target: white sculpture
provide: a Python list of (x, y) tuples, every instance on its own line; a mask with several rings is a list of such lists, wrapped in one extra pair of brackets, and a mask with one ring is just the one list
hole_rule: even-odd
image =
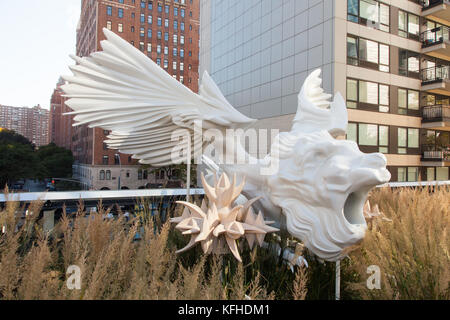
[[(247, 177), (247, 182), (242, 192), (248, 199), (262, 197), (255, 205), (282, 228), (299, 239), (319, 258), (332, 261), (339, 260), (343, 249), (362, 240), (367, 227), (363, 214), (363, 207), (369, 191), (373, 186), (389, 181), (390, 175), (386, 168), (386, 158), (381, 153), (367, 154), (362, 153), (355, 142), (334, 139), (345, 134), (347, 126), (347, 111), (345, 103), (340, 94), (336, 95), (333, 102), (329, 102), (330, 95), (324, 93), (321, 87), (320, 70), (315, 70), (305, 81), (299, 95), (298, 109), (291, 131), (281, 133), (267, 156), (262, 159), (256, 159), (248, 155), (250, 164), (230, 165), (221, 165), (219, 169), (231, 176)], [(241, 114), (229, 104), (213, 81), (205, 71), (198, 95), (173, 78), (144, 54), (111, 31), (104, 29), (107, 40), (101, 42), (104, 52), (97, 52), (86, 58), (73, 57), (78, 65), (70, 67), (75, 75), (63, 77), (69, 83), (62, 88), (70, 99), (65, 103), (74, 111), (76, 125), (84, 124), (113, 131), (106, 142), (110, 148), (131, 154), (142, 163), (157, 166), (169, 165), (173, 162), (173, 148), (180, 148), (180, 141), (171, 141), (172, 131), (181, 128), (194, 134), (194, 121), (202, 121), (203, 129), (215, 128), (222, 131), (228, 128), (245, 127), (255, 121)], [(269, 166), (274, 162), (278, 163), (279, 170), (271, 175), (261, 175), (261, 168)], [(194, 155), (203, 144), (196, 143), (191, 151)], [(182, 142), (182, 148), (191, 143), (189, 139)], [(239, 152), (245, 152), (238, 144)]]
[(214, 187), (210, 186), (206, 181), (202, 173), (201, 177), (204, 190), (209, 201), (208, 208), (204, 200), (201, 207), (191, 203), (182, 201), (176, 201), (185, 206), (182, 216), (170, 219), (172, 223), (177, 223), (176, 228), (180, 230), (185, 235), (191, 235), (190, 241), (186, 247), (177, 251), (177, 253), (183, 252), (200, 243), (204, 253), (213, 253), (220, 254), (228, 252), (226, 245), (237, 260), (242, 262), (236, 242), (240, 237), (245, 237), (251, 249), (255, 244), (262, 246), (264, 238), (267, 233), (275, 232), (279, 230), (268, 225), (275, 222), (269, 221), (265, 221), (261, 212), (256, 215), (250, 205), (258, 199), (256, 198), (249, 201), (243, 205), (233, 206), (233, 203), (240, 194), (245, 184), (245, 178), (240, 185), (236, 185), (236, 174), (233, 178), (231, 184), (227, 175), (223, 173), (219, 180), (215, 179)]

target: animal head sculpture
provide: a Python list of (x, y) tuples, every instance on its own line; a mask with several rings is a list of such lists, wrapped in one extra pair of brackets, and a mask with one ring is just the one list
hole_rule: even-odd
[[(240, 167), (249, 180), (258, 181), (255, 196), (265, 195), (261, 202), (267, 204), (265, 214), (280, 207), (286, 216), (287, 228), (292, 235), (304, 241), (307, 247), (322, 259), (337, 260), (343, 248), (362, 240), (366, 226), (361, 212), (368, 192), (373, 186), (386, 182), (390, 179), (385, 157), (380, 154), (363, 154), (354, 142), (335, 140), (336, 136), (345, 135), (348, 120), (345, 102), (338, 93), (331, 103), (321, 87), (320, 70), (315, 70), (305, 81), (299, 95), (298, 108), (291, 131), (279, 135), (279, 141), (272, 146), (273, 153), (259, 162), (261, 168), (268, 161), (280, 161), (279, 172), (263, 178), (260, 173), (249, 168), (252, 164)], [(201, 121), (209, 128), (225, 129), (244, 127), (255, 122), (232, 107), (205, 71), (199, 93), (194, 93), (171, 76), (139, 50), (117, 35), (104, 28), (106, 39), (100, 43), (104, 51), (94, 53), (88, 57), (73, 57), (77, 65), (70, 67), (74, 75), (63, 77), (68, 83), (61, 87), (68, 99), (66, 103), (73, 111), (75, 125), (86, 125), (112, 131), (106, 142), (109, 148), (128, 154), (142, 163), (154, 166), (163, 166), (173, 164), (174, 150), (191, 150), (191, 155), (196, 153), (203, 144), (197, 143), (190, 149), (190, 139), (172, 139), (173, 132), (182, 129), (194, 137), (194, 121)], [(237, 171), (237, 166), (232, 166), (230, 172)]]
[[(332, 136), (346, 133), (347, 122), (345, 101), (337, 94), (333, 103), (327, 103), (328, 97), (319, 86), (318, 73), (313, 73), (307, 79), (299, 96), (299, 109), (291, 132), (280, 134), (277, 146), (279, 151), (279, 173), (268, 178), (269, 193), (271, 201), (282, 209), (286, 219), (286, 225), (290, 234), (302, 240), (309, 249), (322, 259), (334, 261), (341, 258), (341, 253), (345, 248), (362, 241), (367, 227), (363, 212), (364, 205), (369, 191), (375, 186), (389, 181), (390, 174), (386, 167), (386, 157), (380, 153), (366, 154), (360, 151), (356, 143), (352, 141), (336, 139)], [(309, 84), (315, 82), (314, 87)]]

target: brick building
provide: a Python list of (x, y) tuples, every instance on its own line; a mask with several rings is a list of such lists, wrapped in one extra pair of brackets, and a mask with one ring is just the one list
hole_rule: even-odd
[(65, 105), (66, 98), (62, 97), (63, 93), (60, 88), (65, 82), (60, 78), (54, 91), (51, 98), (50, 110), (49, 123), (49, 141), (54, 143), (59, 146), (68, 149), (72, 149), (72, 117), (63, 115), (63, 114), (72, 110)]
[[(105, 39), (102, 29), (106, 27), (116, 33), (146, 54), (175, 78), (195, 92), (198, 92), (199, 38), (199, 0), (178, 0), (152, 1), (130, 0), (82, 0), (82, 8), (77, 33), (76, 55), (81, 57), (87, 56), (93, 52), (101, 50), (100, 42)], [(133, 189), (142, 188), (152, 183), (157, 183), (161, 175), (146, 174), (130, 155), (123, 154), (117, 155), (117, 150), (108, 150), (103, 142), (109, 133), (99, 128), (92, 129), (85, 126), (71, 128), (71, 146), (76, 162), (74, 169), (74, 176), (80, 179), (86, 189)]]
[(44, 145), (48, 144), (49, 116), (49, 111), (40, 107), (39, 105), (32, 108), (24, 107), (16, 107), (0, 105), (0, 128), (5, 128), (9, 130), (12, 130), (24, 136), (38, 147)]

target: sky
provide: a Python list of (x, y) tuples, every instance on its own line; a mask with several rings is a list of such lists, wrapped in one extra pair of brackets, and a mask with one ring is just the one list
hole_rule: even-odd
[(74, 64), (73, 60), (69, 58), (69, 54), (75, 54), (76, 36), (76, 30), (81, 8), (81, 0), (36, 0), (10, 1), (0, 0), (0, 104), (19, 107), (32, 107), (39, 104), (49, 110), (51, 95), (61, 74), (71, 74), (68, 66)]

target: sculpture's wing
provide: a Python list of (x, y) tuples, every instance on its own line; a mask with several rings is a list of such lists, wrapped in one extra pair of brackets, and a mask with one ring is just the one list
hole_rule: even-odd
[(335, 94), (333, 102), (330, 102), (331, 95), (325, 93), (321, 86), (323, 80), (320, 78), (321, 70), (317, 69), (310, 74), (306, 79), (298, 96), (298, 110), (293, 122), (293, 126), (291, 132), (301, 132), (308, 133), (322, 130), (326, 130), (334, 136), (345, 135), (347, 129), (348, 119), (346, 104), (340, 93)]
[(69, 99), (66, 104), (73, 110), (75, 125), (87, 124), (91, 127), (99, 127), (112, 131), (105, 142), (113, 149), (117, 149), (121, 152), (131, 154), (142, 163), (159, 166), (172, 164), (171, 154), (175, 146), (180, 147), (180, 141), (171, 141), (171, 135), (177, 129), (184, 128), (192, 133), (194, 120), (203, 120), (203, 127), (232, 127), (250, 123), (254, 120), (243, 115), (231, 106), (206, 72), (203, 77), (199, 95), (193, 92), (171, 76), (140, 51), (117, 35), (107, 29), (103, 29), (107, 40), (100, 42), (103, 50), (85, 58), (73, 57), (77, 65), (70, 67), (74, 75), (62, 77), (69, 83), (61, 87)]

